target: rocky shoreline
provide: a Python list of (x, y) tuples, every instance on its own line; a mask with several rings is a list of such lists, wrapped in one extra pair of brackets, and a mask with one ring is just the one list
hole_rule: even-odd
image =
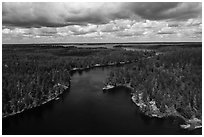
[[(186, 123), (179, 126), (184, 129), (192, 130), (200, 128), (202, 128), (202, 120), (194, 117), (195, 118), (187, 119), (181, 115), (176, 111), (174, 107), (172, 107), (168, 108), (168, 106), (164, 106), (166, 107), (166, 111), (165, 112), (161, 112), (157, 106), (156, 107), (156, 102), (153, 100), (148, 99), (147, 103), (142, 100), (142, 93), (137, 93), (137, 91), (135, 91), (133, 87), (130, 86), (130, 84), (121, 84), (111, 85), (107, 84), (103, 89), (108, 90), (110, 90), (116, 87), (122, 86), (127, 88), (131, 89), (132, 92), (131, 93), (132, 96), (131, 99), (134, 103), (137, 107), (138, 106), (141, 112), (150, 117), (154, 117), (161, 118), (169, 117), (171, 116), (180, 118)], [(107, 88), (110, 87), (112, 88)]]
[(96, 64), (92, 66), (88, 66), (84, 68), (74, 68), (70, 70), (70, 72), (81, 71), (88, 69), (90, 69), (100, 67), (105, 67), (118, 65), (122, 65), (130, 63), (133, 63), (135, 61), (128, 61), (124, 62), (114, 62), (106, 64)]

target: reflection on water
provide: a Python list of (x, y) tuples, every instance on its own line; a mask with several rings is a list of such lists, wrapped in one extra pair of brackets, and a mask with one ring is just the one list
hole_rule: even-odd
[(150, 118), (140, 113), (138, 109), (132, 101), (128, 89), (124, 88), (116, 88), (109, 92), (103, 92), (102, 90), (105, 79), (111, 68), (112, 67), (106, 68), (99, 68), (89, 71), (85, 71), (80, 73), (76, 73), (72, 76), (70, 92), (68, 89), (60, 98), (60, 99), (47, 104), (35, 109), (27, 111), (24, 113), (3, 120), (3, 134), (197, 134), (201, 134), (201, 130), (194, 131), (188, 132), (179, 128), (178, 122), (174, 119), (169, 118), (167, 119)]

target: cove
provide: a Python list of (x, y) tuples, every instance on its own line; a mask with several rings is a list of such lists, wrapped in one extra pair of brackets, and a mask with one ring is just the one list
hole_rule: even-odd
[(182, 129), (178, 126), (180, 121), (173, 118), (160, 119), (156, 118), (150, 118), (141, 113), (135, 104), (132, 102), (131, 97), (130, 90), (126, 88), (121, 87), (115, 88), (109, 92), (103, 92), (102, 90), (107, 74), (115, 67), (101, 67), (85, 71), (77, 72), (72, 75), (71, 80), (71, 85), (70, 89), (65, 92), (58, 100), (53, 101), (38, 108), (26, 111), (24, 113), (3, 119), (3, 123), (2, 127), (3, 131), (3, 134), (38, 134), (49, 134), (47, 135), (56, 134), (56, 135), (63, 134), (68, 134), (72, 135), (77, 134), (92, 134), (99, 135), (114, 134), (116, 135), (143, 134), (201, 134), (201, 129), (190, 131)]

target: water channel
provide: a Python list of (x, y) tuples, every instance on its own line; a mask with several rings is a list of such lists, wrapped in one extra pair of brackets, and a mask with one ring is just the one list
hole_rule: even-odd
[(179, 127), (178, 121), (173, 118), (162, 119), (154, 118), (150, 118), (142, 114), (136, 106), (131, 100), (130, 90), (121, 87), (113, 89), (109, 92), (103, 92), (102, 90), (106, 77), (113, 67), (108, 67), (104, 68), (95, 68), (91, 70), (78, 73), (79, 72), (74, 73), (71, 79), (71, 88), (62, 95), (59, 100), (56, 100), (42, 106), (2, 120), (3, 124), (2, 126), (3, 134), (57, 134), (55, 135), (64, 134), (91, 134), (100, 135), (113, 134), (120, 135), (127, 134), (125, 135), (134, 134), (201, 134), (201, 129), (190, 131), (184, 130)]

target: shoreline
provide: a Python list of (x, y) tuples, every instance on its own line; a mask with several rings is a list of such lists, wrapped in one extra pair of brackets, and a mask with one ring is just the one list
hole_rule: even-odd
[[(66, 89), (70, 88), (71, 80), (70, 78), (69, 84), (68, 86), (60, 84), (60, 83), (55, 84), (53, 87), (54, 88), (56, 86), (61, 86), (64, 90), (53, 97), (50, 98), (37, 105), (33, 105), (28, 107), (29, 108), (25, 108), (20, 111), (14, 112), (7, 114), (3, 115), (2, 113), (2, 119), (8, 118), (9, 117), (14, 116), (18, 114), (23, 113), (24, 111), (33, 109), (41, 106), (55, 100), (61, 95), (63, 94)], [(117, 62), (105, 64), (96, 64), (92, 66), (88, 66), (85, 68), (72, 68), (69, 72), (69, 73), (72, 72), (83, 71), (89, 69), (91, 69), (99, 67), (106, 67), (111, 66), (122, 65), (130, 63), (132, 63), (137, 60), (132, 60), (134, 61), (128, 61), (124, 62), (122, 61), (118, 63)]]
[(13, 116), (15, 116), (17, 114), (23, 113), (24, 111), (33, 109), (41, 106), (50, 102), (54, 100), (64, 93), (64, 91), (68, 89), (69, 87), (70, 89), (70, 83), (69, 86), (63, 85), (59, 83), (53, 86), (61, 86), (64, 90), (53, 97), (50, 98), (45, 101), (44, 101), (41, 103), (37, 105), (33, 105), (23, 109), (20, 111), (15, 112), (8, 114), (4, 114), (6, 115), (2, 116), (3, 119), (6, 118)]
[(106, 67), (110, 66), (123, 65), (135, 62), (136, 61), (138, 60), (133, 60), (133, 61), (119, 62), (120, 63), (115, 62), (106, 64), (96, 64), (92, 66), (88, 66), (84, 68), (73, 68), (68, 72), (82, 71), (89, 69), (91, 69), (99, 67)]
[[(129, 84), (116, 84), (116, 86), (107, 84), (103, 89), (104, 90), (110, 90), (114, 88), (122, 86), (130, 89), (131, 91), (131, 95), (132, 95), (131, 99), (136, 106), (140, 108), (139, 109), (142, 113), (146, 115), (146, 116), (160, 118), (165, 118), (171, 116), (181, 118), (185, 123), (180, 125), (180, 128), (184, 129), (193, 130), (197, 129), (202, 128), (202, 120), (197, 118), (193, 118), (189, 119), (185, 118), (181, 115), (174, 109), (172, 108), (168, 108), (167, 106), (167, 111), (164, 113), (160, 112), (160, 110), (158, 109), (154, 100), (152, 100), (147, 103), (145, 103), (142, 99), (142, 93), (137, 95), (137, 93), (138, 92), (134, 91), (134, 88), (130, 86), (130, 82)], [(149, 109), (149, 111), (146, 110)], [(110, 87), (112, 88), (109, 88)]]

